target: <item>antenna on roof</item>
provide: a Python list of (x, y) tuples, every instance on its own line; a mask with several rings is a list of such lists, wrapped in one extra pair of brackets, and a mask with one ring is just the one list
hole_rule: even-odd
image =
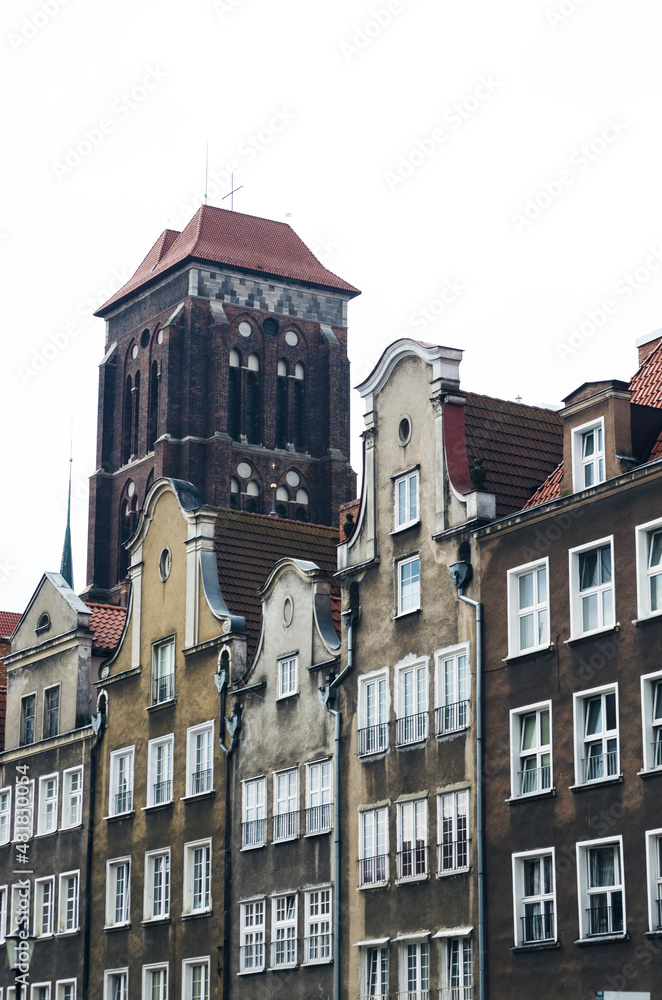
[(208, 140), (206, 146), (206, 152), (205, 175), (204, 203), (207, 204), (208, 196)]
[(236, 188), (234, 188), (234, 176), (231, 172), (231, 188), (233, 189), (220, 200), (225, 200), (226, 198), (231, 197), (231, 211), (235, 210), (234, 209), (233, 202), (233, 196), (235, 192), (240, 190), (243, 188), (243, 184)]

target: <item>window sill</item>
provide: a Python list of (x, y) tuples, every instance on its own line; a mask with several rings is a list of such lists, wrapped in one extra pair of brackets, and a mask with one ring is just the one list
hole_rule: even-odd
[(105, 821), (112, 822), (119, 822), (123, 820), (132, 819), (135, 815), (135, 810), (131, 810), (126, 812), (117, 814), (110, 815), (103, 817)]
[(299, 690), (283, 695), (276, 698), (276, 703), (283, 703), (288, 701), (292, 699), (295, 699), (299, 697)]
[(131, 922), (121, 923), (123, 924), (111, 925), (104, 925), (104, 933), (112, 933), (116, 932), (129, 930), (131, 927)]
[(326, 835), (332, 832), (332, 826), (321, 830), (307, 832), (302, 836), (305, 838), (307, 838)]
[(434, 733), (435, 738), (439, 741), (451, 737), (455, 737), (464, 733), (468, 732), (471, 727), (470, 725), (466, 725), (468, 726), (459, 727), (456, 729), (448, 730), (441, 733)]
[(169, 801), (164, 803), (155, 804), (143, 807), (141, 807), (141, 811), (148, 812), (148, 813), (157, 812), (170, 808), (174, 807), (174, 800)]
[(446, 878), (454, 876), (463, 875), (467, 874), (471, 872), (471, 865), (466, 867), (460, 868), (452, 870), (448, 870), (441, 872), (437, 872), (435, 876), (438, 879)]
[(81, 830), (83, 825), (82, 821), (78, 823), (70, 826), (64, 826), (60, 827), (60, 832), (66, 832), (74, 830)]
[(35, 839), (42, 839), (47, 837), (56, 835), (58, 832), (57, 828), (53, 830), (42, 832), (37, 832), (35, 835)]
[(417, 607), (417, 608), (402, 612), (394, 612), (392, 615), (392, 621), (398, 621), (409, 618), (413, 616), (420, 615), (421, 607)]
[(166, 925), (170, 923), (170, 916), (165, 917), (157, 917), (148, 919), (144, 919), (141, 923), (142, 926), (145, 927), (157, 925)]
[(302, 968), (313, 967), (323, 965), (329, 965), (333, 963), (333, 959), (334, 958), (330, 957), (325, 959), (319, 959), (314, 961), (302, 962), (301, 964)]
[(560, 948), (560, 942), (557, 940), (552, 940), (548, 941), (543, 941), (538, 943), (534, 943), (510, 946), (510, 951), (514, 953), (520, 953), (540, 951)]
[(150, 714), (175, 706), (177, 702), (177, 698), (173, 696), (173, 698), (162, 701), (146, 707), (146, 711)]
[(429, 872), (424, 874), (405, 878), (395, 879), (395, 885), (397, 886), (404, 885), (412, 883), (419, 883), (430, 880), (430, 876)]
[(390, 752), (390, 745), (387, 745), (386, 747), (377, 751), (358, 754), (359, 761), (365, 762), (382, 759)]
[(201, 918), (210, 917), (212, 914), (212, 908), (201, 911), (197, 911), (193, 913), (181, 913), (181, 921), (187, 921)]
[(509, 806), (517, 803), (555, 797), (557, 793), (555, 787), (539, 792), (531, 793), (523, 795), (511, 797), (505, 800), (504, 800)]
[(662, 610), (650, 614), (640, 618), (632, 620), (632, 626), (638, 627), (641, 625), (645, 625), (655, 621), (658, 621), (662, 619)]
[(657, 930), (649, 931), (644, 932), (644, 936), (648, 937), (657, 938), (662, 937), (662, 929)]
[(574, 943), (580, 946), (586, 946), (603, 944), (629, 940), (629, 934), (626, 932), (616, 934), (610, 934), (598, 935), (587, 938), (576, 939)]
[(190, 802), (202, 800), (212, 798), (215, 796), (215, 789), (207, 790), (209, 791), (184, 796), (180, 797), (180, 801), (188, 803)]
[(295, 835), (297, 836), (283, 837), (276, 839), (272, 839), (271, 843), (274, 845), (285, 843), (291, 843), (299, 839), (299, 835)]
[(637, 772), (638, 776), (645, 779), (658, 775), (662, 775), (662, 766), (654, 768), (644, 769)]
[(259, 968), (242, 970), (237, 972), (237, 976), (242, 976), (253, 975), (265, 972), (267, 967), (263, 966)]
[(574, 793), (579, 792), (598, 787), (608, 786), (609, 785), (622, 784), (624, 775), (620, 774), (619, 775), (585, 783), (569, 786), (569, 789)]
[(536, 659), (541, 656), (552, 652), (557, 648), (553, 642), (549, 644), (536, 647), (514, 654), (510, 654), (501, 660), (503, 663), (509, 665), (517, 665), (526, 661)]
[(369, 883), (362, 885), (357, 886), (357, 891), (363, 892), (368, 890), (388, 888), (389, 883), (388, 880), (384, 880), (384, 881)]
[(408, 530), (414, 527), (420, 526), (420, 517), (414, 521), (408, 523), (399, 527), (395, 528), (388, 533), (392, 536), (399, 535)]
[(298, 963), (293, 963), (291, 964), (284, 964), (276, 966), (271, 966), (265, 971), (274, 972), (279, 972), (285, 970), (293, 970), (299, 968)]
[(429, 738), (428, 736), (424, 736), (419, 739), (395, 744), (395, 749), (399, 751), (400, 750), (405, 750), (412, 747), (419, 747), (423, 746), (427, 743)]
[(266, 841), (259, 844), (249, 845), (245, 845), (240, 848), (240, 852), (246, 852), (261, 849), (266, 847)]
[(67, 937), (76, 934), (80, 933), (80, 928), (79, 927), (69, 930), (65, 930), (56, 932), (55, 937)]
[(592, 639), (611, 633), (620, 631), (620, 623), (615, 624), (586, 633), (570, 637), (568, 640), (564, 640), (564, 644), (572, 646), (572, 645), (589, 641)]

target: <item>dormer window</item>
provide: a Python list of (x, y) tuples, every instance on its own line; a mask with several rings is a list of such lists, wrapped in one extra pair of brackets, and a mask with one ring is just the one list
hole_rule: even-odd
[(606, 480), (605, 467), (604, 434), (604, 420), (601, 418), (596, 421), (576, 428), (573, 432), (572, 448), (573, 452), (573, 487), (576, 492), (597, 485)]

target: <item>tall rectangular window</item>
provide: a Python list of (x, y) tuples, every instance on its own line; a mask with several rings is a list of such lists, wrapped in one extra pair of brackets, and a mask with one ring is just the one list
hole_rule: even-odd
[(26, 783), (20, 779), (16, 782), (15, 793), (14, 820), (14, 840), (18, 842), (19, 836), (22, 842), (32, 837), (34, 821), (35, 787), (35, 780), (31, 779)]
[(273, 841), (293, 839), (298, 836), (298, 773), (295, 768), (287, 771), (279, 772), (274, 775), (274, 820)]
[(440, 1000), (471, 1000), (473, 994), (471, 938), (459, 936), (446, 938), (442, 946), (442, 986)]
[(612, 539), (605, 539), (598, 543), (594, 543), (590, 546), (570, 550), (571, 637), (574, 638), (614, 626), (614, 585), (612, 571), (613, 562)]
[(106, 884), (107, 888), (106, 903), (106, 926), (121, 926), (129, 923), (130, 919), (130, 858), (125, 858), (107, 862)]
[(278, 660), (278, 698), (289, 697), (297, 692), (297, 656), (291, 656)]
[(660, 614), (662, 610), (662, 519), (658, 519), (636, 527), (635, 531), (636, 547), (637, 596), (638, 618), (643, 619)]
[(427, 816), (427, 799), (418, 799), (411, 801), (398, 803), (397, 809), (398, 827), (398, 879), (402, 880), (419, 878), (427, 875), (428, 871)]
[(435, 687), (435, 733), (439, 736), (465, 729), (470, 725), (470, 678), (467, 646), (461, 646), (439, 651), (435, 655), (436, 680)]
[(326, 833), (332, 829), (332, 793), (331, 760), (325, 760), (312, 763), (307, 765), (307, 798), (306, 829), (307, 835)]
[(413, 941), (409, 943), (405, 943), (400, 946), (400, 967), (399, 972), (401, 995), (408, 1000), (428, 1000), (430, 980), (429, 959), (429, 945), (427, 941)]
[(182, 1000), (209, 1000), (209, 958), (198, 958), (183, 961), (182, 994)]
[(266, 786), (265, 777), (261, 776), (243, 782), (242, 848), (260, 847), (266, 843), (265, 815), (265, 806)]
[(39, 805), (37, 834), (41, 835), (57, 831), (58, 799), (58, 784), (59, 778), (57, 773), (39, 778)]
[(50, 738), (58, 735), (60, 731), (60, 688), (59, 685), (44, 690), (44, 738)]
[(20, 741), (21, 745), (28, 745), (34, 743), (36, 738), (35, 731), (36, 694), (29, 694), (21, 699), (21, 710)]
[(0, 944), (4, 944), (8, 928), (7, 926), (8, 918), (8, 891), (7, 886), (2, 886), (0, 889)]
[(579, 693), (574, 696), (575, 726), (576, 783), (581, 784), (608, 779), (619, 775), (619, 749), (617, 691), (616, 685), (605, 688)]
[(330, 888), (310, 890), (305, 895), (305, 904), (304, 963), (309, 964), (329, 963), (332, 959), (331, 915), (332, 894)]
[(104, 972), (104, 1000), (128, 1000), (128, 969), (118, 969)]
[(81, 824), (82, 820), (83, 786), (83, 766), (69, 769), (63, 772), (63, 792), (61, 825), (63, 829), (77, 826)]
[(418, 472), (414, 471), (396, 479), (394, 485), (395, 513), (395, 530), (403, 529), (419, 521), (418, 500)]
[(265, 967), (265, 899), (259, 899), (240, 904), (240, 961), (239, 966), (242, 973), (262, 972)]
[(537, 562), (518, 567), (508, 572), (508, 613), (509, 635), (509, 655), (514, 656), (548, 646), (550, 642), (549, 627), (548, 558)]
[(296, 893), (274, 897), (272, 901), (272, 927), (271, 964), (273, 968), (294, 967), (297, 961), (297, 897)]
[(662, 829), (646, 832), (646, 854), (648, 885), (649, 922), (649, 932), (655, 932), (662, 931)]
[(152, 673), (152, 704), (157, 704), (174, 699), (175, 651), (175, 643), (174, 638), (158, 644), (153, 647)]
[(158, 920), (165, 919), (169, 916), (170, 898), (170, 850), (166, 849), (147, 853), (145, 857), (144, 904), (144, 920)]
[(0, 790), (0, 845), (8, 843), (11, 835), (11, 796), (12, 790), (10, 785)]
[(550, 850), (513, 855), (515, 942), (517, 946), (545, 943), (556, 939), (555, 886), (554, 851)]
[(469, 866), (468, 846), (469, 826), (468, 822), (469, 802), (469, 789), (438, 795), (437, 800), (438, 842), (438, 874), (464, 869)]
[(608, 935), (620, 935), (626, 932), (622, 856), (622, 838), (614, 839), (581, 843), (577, 844), (577, 852), (580, 930), (580, 938), (590, 938)]
[(420, 596), (420, 560), (418, 554), (397, 563), (397, 615), (403, 615), (419, 609), (421, 605)]
[(398, 664), (395, 671), (397, 686), (396, 746), (400, 746), (425, 740), (428, 735), (428, 669), (427, 658), (422, 662)]
[(79, 871), (60, 874), (59, 879), (58, 904), (58, 933), (76, 932), (79, 928)]
[(173, 764), (174, 734), (148, 741), (148, 770), (147, 793), (147, 806), (157, 806), (171, 802), (173, 798)]
[(168, 1000), (168, 963), (158, 963), (143, 966), (143, 977), (142, 1000)]
[(513, 797), (536, 794), (551, 790), (552, 757), (550, 716), (551, 712), (551, 703), (545, 703), (539, 706), (532, 706), (511, 711), (511, 751), (512, 773), (511, 784)]
[(211, 840), (185, 845), (184, 854), (185, 869), (184, 874), (184, 912), (192, 914), (208, 911), (211, 905)]
[(385, 751), (389, 744), (389, 706), (388, 675), (386, 671), (359, 678), (358, 705), (358, 752), (360, 756), (364, 756)]
[[(642, 731), (644, 746), (644, 770), (653, 770), (662, 768), (662, 673), (658, 673), (641, 676)], [(0, 791), (0, 802), (2, 794)]]
[(111, 753), (110, 768), (109, 815), (113, 816), (132, 811), (133, 807), (134, 759), (135, 747), (115, 751)]
[(187, 795), (193, 795), (203, 794), (211, 791), (213, 787), (213, 747), (214, 725), (213, 720), (191, 728), (187, 732), (187, 770), (188, 778)]
[(361, 949), (361, 967), (360, 972), (362, 985), (361, 1000), (368, 998), (376, 1000), (388, 1000), (388, 946), (384, 944), (377, 944), (373, 946), (366, 946)]
[(575, 492), (592, 487), (604, 481), (606, 477), (604, 439), (604, 419), (600, 419), (576, 428), (572, 432), (573, 487)]
[(47, 878), (35, 879), (35, 894), (34, 933), (36, 937), (45, 937), (53, 934), (54, 926), (54, 914), (55, 888), (54, 875)]
[(77, 979), (70, 979), (68, 980), (61, 980), (56, 982), (56, 1000), (76, 1000)]
[(388, 881), (388, 812), (386, 806), (359, 812), (359, 887), (365, 887), (384, 883)]

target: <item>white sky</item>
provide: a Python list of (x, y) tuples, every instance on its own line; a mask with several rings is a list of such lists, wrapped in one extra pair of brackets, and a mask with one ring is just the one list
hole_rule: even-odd
[[(636, 368), (635, 340), (662, 325), (662, 225), (660, 211), (662, 77), (659, 52), (662, 13), (656, 0), (375, 0), (365, 3), (346, 0), (5, 0), (0, 10), (0, 80), (3, 96), (0, 229), (3, 349), (0, 407), (3, 457), (0, 496), (0, 609), (22, 611), (43, 571), (59, 569), (64, 528), (70, 425), (74, 428), (73, 536), (76, 589), (84, 589), (88, 477), (95, 469), (97, 366), (103, 354), (103, 324), (89, 313), (130, 275), (164, 227), (182, 228), (202, 201), (206, 141), (212, 177), (235, 160), (236, 210), (289, 222), (328, 267), (363, 290), (348, 308), (353, 385), (365, 378), (386, 344), (403, 335), (465, 349), (461, 378), (465, 389), (553, 405), (583, 381), (604, 377), (628, 378)], [(594, 334), (571, 351), (559, 350), (593, 310)], [(360, 401), (353, 399), (353, 462), (359, 467)], [(210, 203), (219, 204), (218, 185), (210, 181)], [(78, 164), (66, 152), (83, 142)], [(611, 314), (595, 314), (609, 298)]]

